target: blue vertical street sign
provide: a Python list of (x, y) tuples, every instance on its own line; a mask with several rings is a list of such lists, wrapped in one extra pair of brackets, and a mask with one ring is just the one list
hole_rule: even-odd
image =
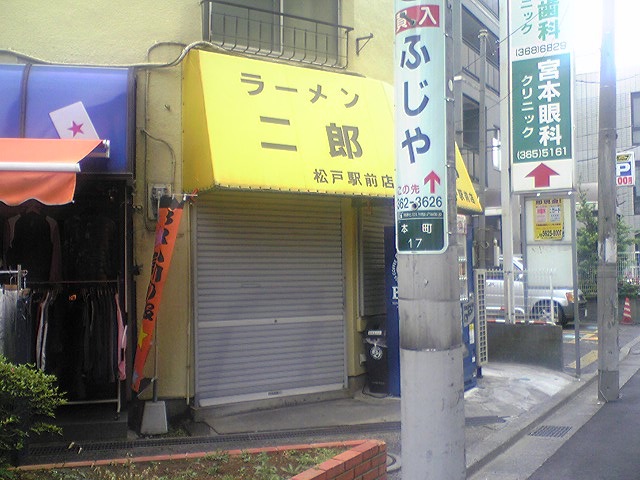
[(384, 227), (385, 274), (385, 294), (386, 316), (387, 355), (388, 377), (388, 386), (389, 394), (393, 396), (400, 396), (401, 391), (400, 368), (399, 328), (398, 291), (397, 252), (395, 246), (395, 227)]
[(395, 196), (396, 224), (396, 245), (399, 253), (418, 253), (435, 254), (442, 253), (448, 248), (447, 221), (446, 125), (445, 37), (443, 0), (436, 0), (425, 3), (418, 1), (395, 0), (395, 82), (396, 126), (395, 144), (396, 158), (396, 192)]

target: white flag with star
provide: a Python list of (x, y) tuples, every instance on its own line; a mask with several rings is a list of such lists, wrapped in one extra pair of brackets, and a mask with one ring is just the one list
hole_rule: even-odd
[(57, 131), (60, 138), (65, 139), (100, 139), (82, 102), (80, 101), (48, 113)]

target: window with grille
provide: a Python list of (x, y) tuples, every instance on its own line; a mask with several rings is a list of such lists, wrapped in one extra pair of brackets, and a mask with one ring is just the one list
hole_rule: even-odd
[(208, 0), (203, 3), (203, 19), (204, 39), (230, 50), (253, 54), (280, 58), (312, 64), (345, 67), (347, 55), (348, 33), (353, 29), (338, 24), (339, 18), (339, 0), (238, 0), (216, 1)]

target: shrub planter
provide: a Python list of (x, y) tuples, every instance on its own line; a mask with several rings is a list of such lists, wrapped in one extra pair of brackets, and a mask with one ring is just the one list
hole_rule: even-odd
[(46, 433), (57, 433), (61, 430), (53, 423), (57, 407), (65, 403), (64, 397), (56, 385), (56, 376), (48, 375), (37, 369), (34, 365), (14, 364), (8, 361), (4, 356), (0, 355), (0, 426), (0, 465), (5, 462), (18, 463), (30, 438)]
[[(307, 450), (321, 448), (347, 448), (349, 449), (320, 464), (294, 476), (291, 480), (387, 480), (386, 453), (386, 443), (376, 440), (352, 440), (354, 441), (335, 442), (246, 449), (242, 450), (231, 450), (226, 452), (229, 456), (240, 455), (245, 453), (254, 454), (295, 450)], [(93, 467), (136, 462), (159, 462), (203, 458), (212, 452), (196, 452), (194, 453), (155, 455), (157, 456), (130, 457), (117, 459), (91, 460), (42, 465), (29, 465), (16, 468), (23, 470), (38, 470), (80, 467)]]
[(342, 479), (365, 480), (386, 480), (387, 476), (386, 461), (386, 445), (383, 441), (369, 440), (362, 442), (358, 445), (313, 468), (295, 476), (290, 480), (333, 480)]

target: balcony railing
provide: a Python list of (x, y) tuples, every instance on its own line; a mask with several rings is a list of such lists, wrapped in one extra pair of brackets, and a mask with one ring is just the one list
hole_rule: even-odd
[(349, 34), (354, 28), (319, 20), (258, 8), (242, 6), (222, 1), (202, 0), (203, 39), (231, 51), (282, 59), (308, 64), (341, 68), (346, 68), (348, 59)]
[[(480, 55), (474, 48), (465, 43), (463, 43), (461, 50), (461, 59), (464, 70), (475, 79), (479, 80), (481, 64)], [(495, 93), (499, 95), (500, 89), (500, 73), (499, 69), (487, 61), (486, 86)]]

